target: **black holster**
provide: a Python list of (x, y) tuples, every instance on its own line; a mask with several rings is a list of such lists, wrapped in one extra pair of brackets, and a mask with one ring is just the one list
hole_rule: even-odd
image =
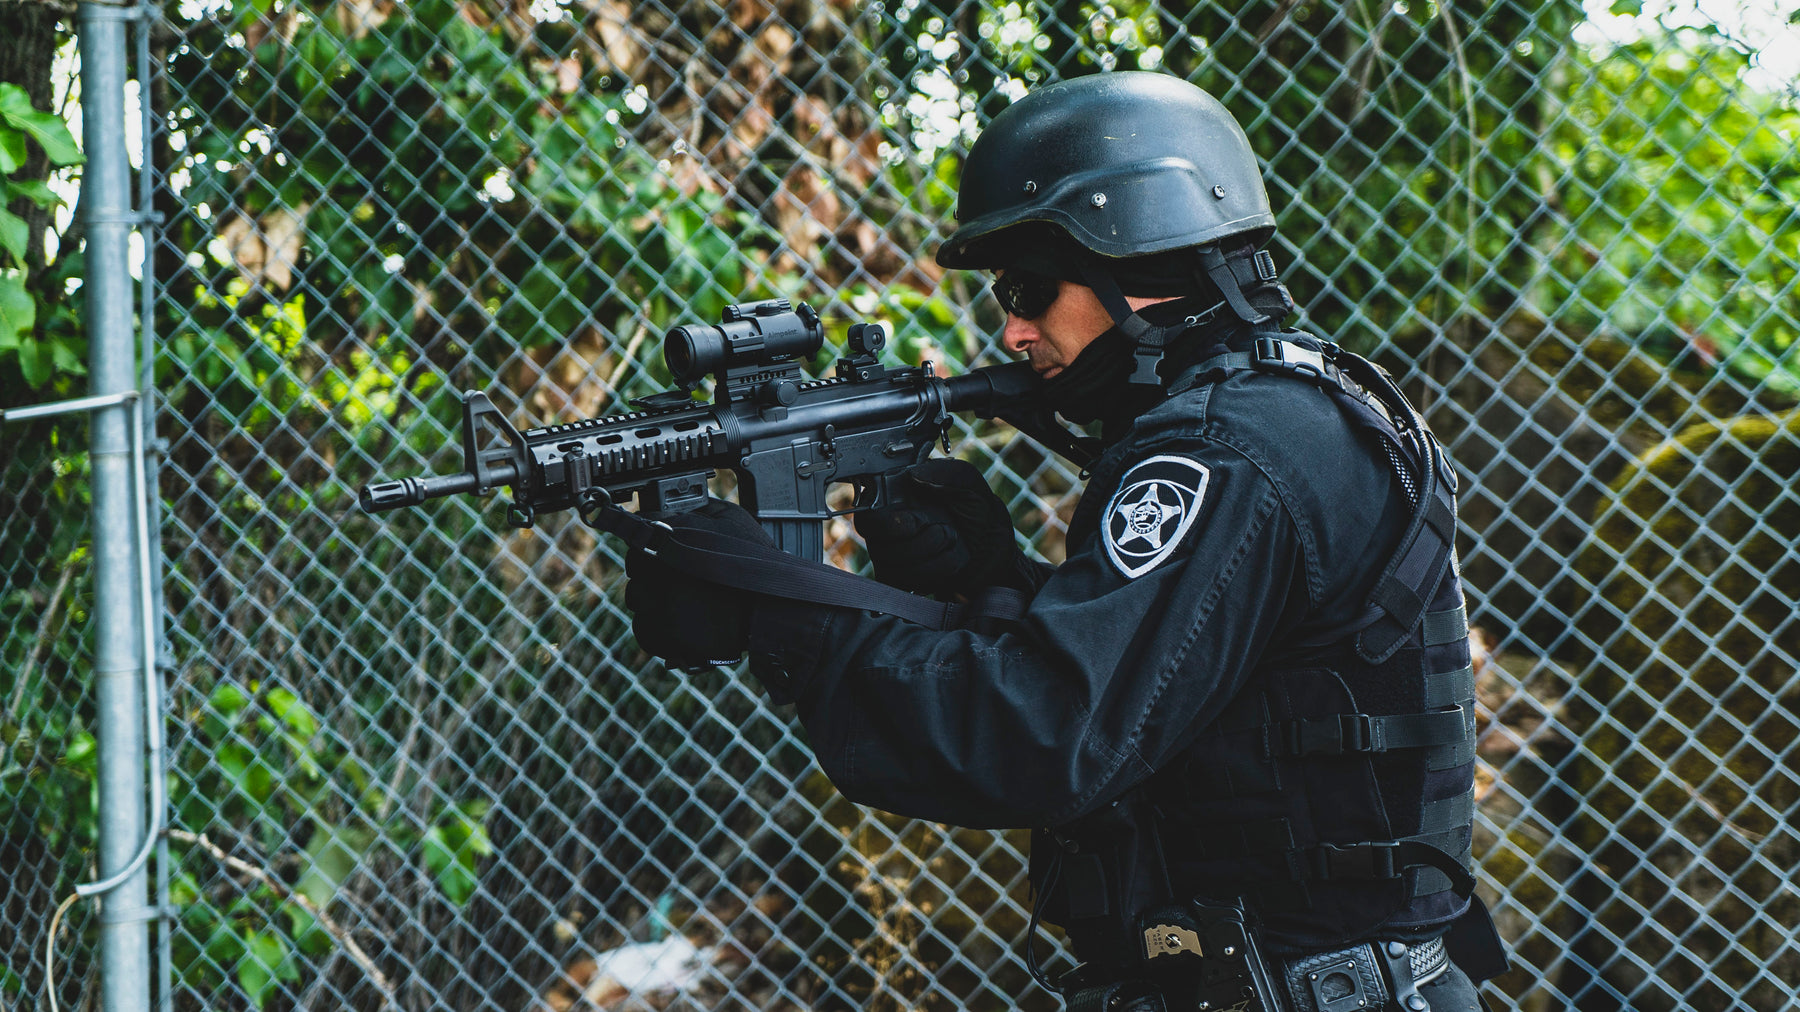
[(1142, 958), (1138, 972), (1091, 982), (1079, 967), (1065, 984), (1070, 1012), (1190, 1012), (1208, 1010), (1243, 1012), (1288, 1012), (1278, 992), (1278, 979), (1264, 960), (1256, 930), (1241, 905), (1214, 906), (1195, 902), (1150, 912), (1141, 918)]
[(1065, 985), (1068, 1012), (1174, 1012), (1161, 991), (1147, 981), (1129, 980), (1078, 988)]
[(1101, 974), (1078, 967), (1063, 983), (1070, 1012), (1422, 1012), (1429, 1007), (1417, 988), (1448, 970), (1450, 963), (1443, 939), (1430, 939), (1422, 942), (1376, 941), (1274, 961), (1265, 958), (1255, 925), (1241, 905), (1212, 906), (1196, 902), (1151, 912), (1142, 918), (1142, 959), (1136, 970)]

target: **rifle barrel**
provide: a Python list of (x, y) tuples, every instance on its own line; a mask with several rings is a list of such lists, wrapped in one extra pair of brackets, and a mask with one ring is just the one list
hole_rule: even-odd
[[(417, 506), (430, 499), (480, 491), (475, 474), (465, 472), (453, 475), (415, 477), (366, 485), (359, 490), (358, 497), (362, 509), (367, 512), (384, 512), (399, 508)], [(507, 464), (492, 468), (492, 487), (511, 484), (517, 480), (516, 470)]]

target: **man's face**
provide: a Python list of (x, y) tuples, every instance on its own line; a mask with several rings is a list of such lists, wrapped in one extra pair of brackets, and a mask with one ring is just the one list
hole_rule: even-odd
[(1010, 353), (1027, 356), (1035, 371), (1045, 378), (1050, 378), (1064, 369), (1096, 338), (1112, 326), (1112, 321), (1091, 288), (1058, 279), (1056, 297), (1046, 310), (1034, 318), (1025, 319), (1008, 311), (1001, 343)]
[[(1001, 342), (1010, 353), (1027, 357), (1035, 371), (1047, 380), (1062, 371), (1095, 339), (1113, 327), (1113, 321), (1091, 288), (1064, 280), (1057, 280), (1058, 289), (1055, 300), (1038, 316), (1028, 319), (1008, 312)], [(1133, 310), (1168, 299), (1127, 296), (1127, 301)]]

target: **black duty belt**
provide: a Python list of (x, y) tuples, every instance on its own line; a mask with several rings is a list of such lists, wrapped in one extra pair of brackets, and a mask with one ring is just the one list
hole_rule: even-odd
[[(1183, 972), (1153, 971), (1157, 956), (1147, 960), (1143, 976), (1094, 982), (1078, 967), (1064, 992), (1069, 1012), (1222, 1012), (1229, 1007), (1260, 1012), (1425, 1012), (1430, 1006), (1417, 989), (1444, 974), (1451, 964), (1443, 939), (1433, 939), (1412, 945), (1399, 941), (1378, 941), (1281, 960), (1271, 957), (1266, 976), (1259, 970), (1256, 984), (1232, 995), (1230, 1006), (1196, 999), (1193, 988), (1177, 982), (1185, 974), (1216, 983), (1221, 969), (1201, 962), (1183, 963)], [(1176, 928), (1160, 943), (1163, 954), (1195, 951), (1198, 937)], [(1261, 963), (1253, 948), (1242, 955), (1227, 947), (1222, 954)], [(1217, 996), (1216, 988), (1200, 992)]]
[(1443, 939), (1434, 939), (1413, 945), (1395, 941), (1365, 943), (1347, 948), (1299, 957), (1285, 963), (1281, 971), (1293, 1012), (1361, 1012), (1394, 1009), (1404, 1012), (1419, 1012), (1430, 1007), (1416, 989), (1447, 971), (1450, 963)]

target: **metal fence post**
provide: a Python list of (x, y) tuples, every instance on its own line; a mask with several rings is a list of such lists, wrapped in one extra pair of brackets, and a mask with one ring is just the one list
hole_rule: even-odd
[[(145, 827), (144, 649), (137, 517), (143, 505), (133, 502), (133, 468), (143, 466), (131, 439), (131, 403), (94, 412), (91, 442), (96, 620), (96, 683), (99, 748), (99, 872), (102, 880), (129, 871), (105, 896), (101, 916), (102, 1006), (109, 1011), (150, 1008), (147, 877), (138, 855)], [(124, 93), (127, 68), (126, 19), (136, 12), (115, 4), (83, 3), (80, 8), (79, 36), (84, 145), (87, 161), (83, 175), (81, 203), (88, 234), (84, 286), (92, 392), (107, 395), (137, 388), (132, 312), (136, 296), (128, 267), (128, 237), (134, 226), (125, 130)]]

